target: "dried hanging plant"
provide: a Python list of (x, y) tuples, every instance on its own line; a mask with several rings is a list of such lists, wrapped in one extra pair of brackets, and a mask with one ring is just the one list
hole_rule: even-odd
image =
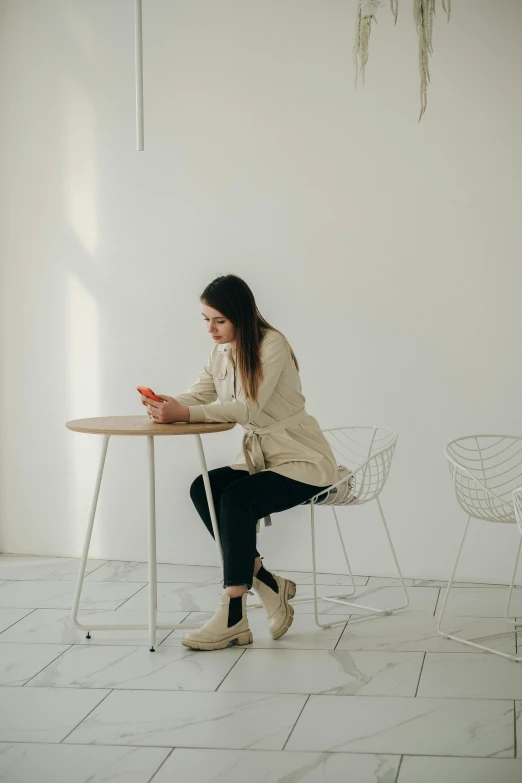
[[(356, 26), (356, 37), (354, 49), (354, 59), (356, 68), (355, 83), (357, 84), (359, 73), (362, 77), (363, 85), (365, 80), (365, 68), (368, 60), (369, 52), (369, 42), (372, 22), (375, 20), (375, 15), (378, 9), (383, 6), (385, 0), (358, 0), (358, 10)], [(392, 4), (397, 4), (399, 0), (391, 0)]]
[[(418, 40), (418, 53), (420, 77), (420, 100), (421, 106), (419, 122), (425, 112), (427, 105), (427, 88), (430, 80), (429, 59), (433, 52), (432, 39), (436, 0), (413, 0), (413, 8)], [(376, 21), (376, 13), (385, 4), (385, 0), (358, 0), (358, 5), (356, 27), (356, 37), (354, 49), (354, 59), (356, 70), (356, 84), (360, 73), (364, 84), (365, 76), (365, 69), (368, 61), (369, 51), (369, 43), (372, 22)], [(396, 24), (398, 15), (399, 0), (389, 0), (390, 6)], [(451, 11), (451, 0), (442, 0), (442, 7), (446, 14), (449, 22)]]

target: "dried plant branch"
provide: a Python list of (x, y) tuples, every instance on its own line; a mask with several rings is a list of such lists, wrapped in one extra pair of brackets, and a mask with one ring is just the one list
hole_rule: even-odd
[[(359, 0), (357, 8), (356, 37), (353, 54), (356, 69), (355, 84), (357, 85), (359, 73), (362, 77), (363, 85), (365, 80), (365, 70), (369, 54), (369, 42), (372, 22), (376, 21), (375, 16), (377, 10), (384, 4), (384, 0)], [(392, 0), (392, 2), (398, 2), (398, 0)]]
[(361, 74), (363, 83), (365, 82), (365, 68), (368, 61), (369, 51), (369, 42), (371, 31), (371, 27), (372, 17), (363, 17), (359, 7), (356, 31), (356, 38), (353, 55), (356, 69), (355, 76), (355, 84), (357, 85), (359, 74)]
[(418, 38), (418, 51), (420, 78), (420, 96), (421, 108), (419, 118), (419, 122), (425, 112), (427, 105), (427, 88), (430, 80), (429, 63), (429, 58), (433, 51), (432, 46), (433, 21), (435, 13), (435, 0), (414, 0), (414, 15)]
[[(418, 40), (418, 55), (420, 78), (420, 109), (419, 122), (427, 109), (427, 91), (430, 80), (429, 59), (433, 52), (433, 27), (435, 12), (436, 0), (413, 0), (413, 8)], [(376, 21), (376, 12), (384, 4), (385, 0), (358, 0), (357, 7), (356, 38), (353, 52), (356, 71), (355, 84), (360, 73), (364, 84), (365, 76), (365, 70), (369, 56), (369, 41), (371, 32), (372, 22)], [(399, 6), (399, 0), (389, 0), (395, 24), (397, 23)], [(452, 0), (442, 0), (442, 7), (449, 21), (451, 14), (451, 6)]]

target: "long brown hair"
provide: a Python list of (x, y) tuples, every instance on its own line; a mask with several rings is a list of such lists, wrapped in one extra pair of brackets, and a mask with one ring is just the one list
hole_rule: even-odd
[[(242, 278), (231, 274), (215, 278), (205, 289), (200, 298), (200, 302), (218, 311), (229, 320), (236, 328), (236, 353), (238, 370), (243, 382), (243, 389), (247, 399), (255, 401), (260, 383), (263, 378), (260, 352), (261, 344), (266, 332), (270, 330), (280, 332), (267, 322), (260, 313), (253, 294), (250, 288)], [(299, 367), (295, 354), (289, 345), (292, 358), (298, 371)]]

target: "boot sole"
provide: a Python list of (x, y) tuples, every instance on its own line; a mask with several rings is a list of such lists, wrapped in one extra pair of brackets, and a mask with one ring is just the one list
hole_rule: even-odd
[(225, 649), (230, 645), (236, 645), (241, 646), (251, 644), (253, 641), (253, 636), (251, 631), (244, 632), (235, 637), (230, 638), (223, 641), (215, 642), (205, 642), (187, 639), (182, 639), (181, 642), (183, 645), (193, 649), (207, 651)]
[(296, 595), (296, 584), (290, 580), (285, 580), (285, 594), (284, 599), (287, 604), (287, 613), (284, 622), (277, 630), (272, 632), (272, 638), (275, 640), (281, 638), (286, 633), (293, 623), (294, 615), (294, 607), (287, 602)]

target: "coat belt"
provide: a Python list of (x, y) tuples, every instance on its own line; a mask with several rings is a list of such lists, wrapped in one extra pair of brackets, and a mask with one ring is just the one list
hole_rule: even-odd
[[(308, 412), (303, 408), (295, 414), (265, 427), (259, 428), (249, 424), (243, 425), (246, 431), (243, 437), (243, 452), (250, 475), (261, 471), (266, 468), (265, 460), (261, 446), (260, 436), (288, 429), (301, 423), (309, 416)], [(265, 526), (271, 526), (271, 515), (267, 515), (264, 519)]]

